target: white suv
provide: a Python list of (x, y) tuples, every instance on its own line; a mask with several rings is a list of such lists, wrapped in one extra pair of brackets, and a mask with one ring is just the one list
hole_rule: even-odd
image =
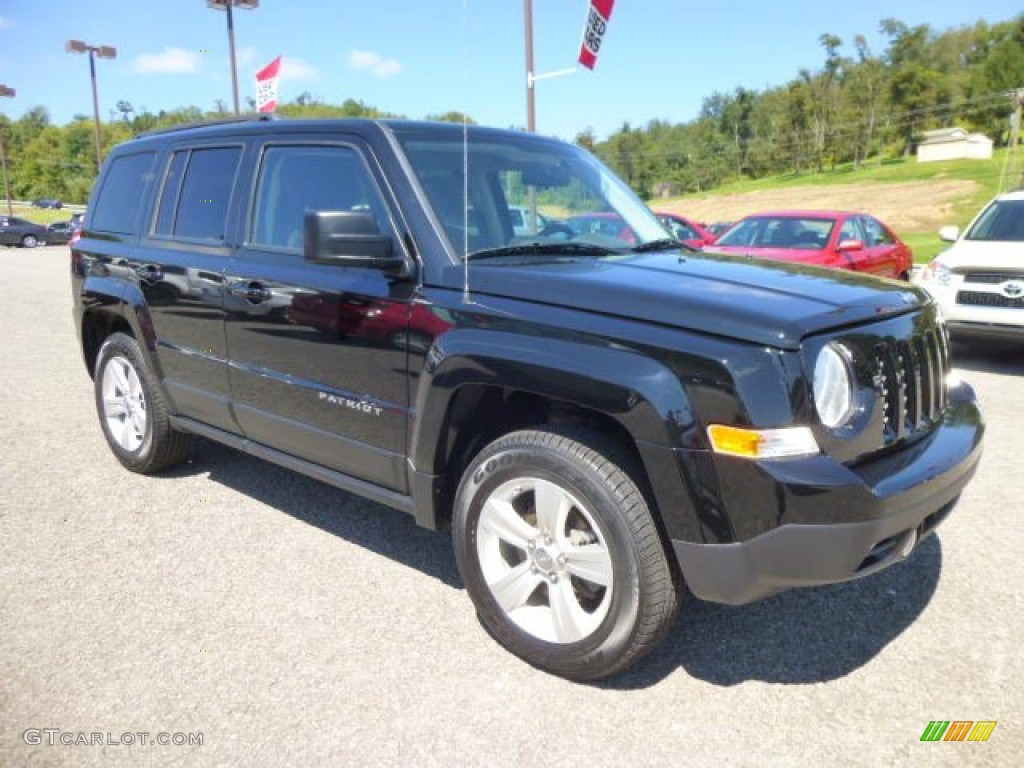
[(930, 292), (940, 305), (950, 331), (953, 335), (1013, 338), (1024, 341), (1024, 189), (997, 197), (986, 206), (970, 225), (962, 236), (956, 226), (943, 227), (939, 233), (941, 238), (954, 244), (920, 271), (915, 281)]
[(515, 237), (527, 237), (535, 234), (541, 231), (549, 224), (549, 219), (539, 212), (536, 212), (536, 233), (532, 227), (531, 209), (526, 206), (508, 206), (509, 216)]

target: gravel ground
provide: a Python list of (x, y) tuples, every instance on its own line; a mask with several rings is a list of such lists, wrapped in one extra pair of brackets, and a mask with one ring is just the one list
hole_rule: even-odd
[[(657, 654), (626, 675), (600, 686), (576, 685), (536, 671), (503, 651), (483, 631), (460, 584), (447, 536), (417, 529), (410, 518), (209, 442), (198, 441), (190, 464), (168, 475), (144, 478), (121, 470), (103, 441), (71, 322), (66, 249), (1, 250), (0, 309), (6, 380), (0, 394), (0, 766), (133, 766), (548, 765), (557, 766), (1024, 765), (1024, 662), (1018, 646), (1024, 635), (1020, 454), (1024, 451), (1024, 348), (957, 348), (958, 364), (977, 388), (989, 422), (986, 452), (977, 476), (946, 525), (907, 561), (874, 577), (846, 585), (791, 592), (742, 608), (688, 601), (673, 634)], [(998, 720), (987, 743), (920, 743), (929, 720)], [(25, 744), (25, 729), (50, 729), (136, 744), (59, 745)], [(139, 733), (202, 734), (202, 745), (141, 745)]]

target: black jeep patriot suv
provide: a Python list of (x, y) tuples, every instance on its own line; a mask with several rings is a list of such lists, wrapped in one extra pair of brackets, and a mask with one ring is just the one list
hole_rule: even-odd
[[(255, 119), (165, 131), (123, 143), (112, 153), (93, 192), (82, 236), (71, 249), (75, 318), (103, 432), (119, 462), (134, 472), (153, 473), (185, 460), (190, 434), (204, 436), (411, 514), (425, 527), (452, 527), (457, 564), (483, 625), (499, 642), (531, 664), (572, 679), (594, 679), (620, 671), (658, 643), (670, 629), (685, 585), (700, 599), (743, 604), (789, 587), (832, 583), (864, 576), (902, 559), (947, 516), (980, 460), (983, 427), (973, 390), (951, 374), (946, 333), (934, 303), (915, 287), (839, 271), (683, 250), (630, 190), (585, 150), (531, 134), (443, 124)], [(513, 230), (512, 207), (534, 211), (525, 234)], [(599, 230), (564, 222), (580, 213), (601, 223)]]

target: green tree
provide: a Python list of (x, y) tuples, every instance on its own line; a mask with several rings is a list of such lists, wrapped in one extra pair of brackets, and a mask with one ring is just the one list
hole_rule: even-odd
[(435, 114), (427, 115), (424, 119), (428, 121), (435, 122), (463, 123), (464, 119), (467, 124), (475, 125), (476, 121), (471, 117), (459, 111), (449, 111), (439, 114)]

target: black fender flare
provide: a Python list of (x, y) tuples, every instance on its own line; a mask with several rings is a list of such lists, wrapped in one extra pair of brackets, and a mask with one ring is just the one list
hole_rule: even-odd
[(693, 510), (694, 502), (682, 478), (674, 449), (693, 443), (697, 428), (690, 401), (677, 375), (661, 362), (613, 343), (595, 343), (485, 329), (453, 330), (438, 339), (431, 348), (413, 396), (413, 417), (408, 450), (419, 523), (436, 528), (437, 483), (443, 475), (446, 459), (441, 448), (451, 405), (458, 391), (468, 385), (486, 385), (530, 393), (605, 414), (619, 423), (635, 442), (670, 536), (692, 534), (698, 524)]
[[(163, 373), (155, 353), (157, 342), (156, 333), (145, 297), (139, 287), (127, 281), (107, 276), (89, 275), (84, 281), (81, 288), (82, 325), (87, 315), (99, 313), (113, 315), (123, 319), (129, 326), (158, 382), (162, 380)], [(81, 324), (78, 330), (81, 337), (82, 329)]]

